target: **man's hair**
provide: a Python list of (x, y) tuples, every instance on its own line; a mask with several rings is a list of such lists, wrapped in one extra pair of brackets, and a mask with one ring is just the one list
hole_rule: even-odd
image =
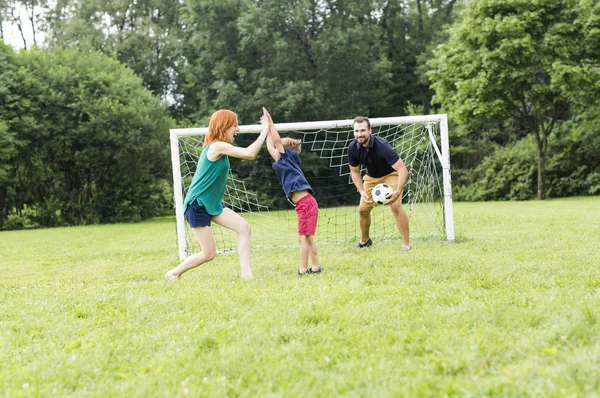
[(361, 116), (357, 116), (354, 120), (352, 125), (354, 126), (355, 125), (353, 124), (366, 122), (369, 130), (371, 127), (370, 122), (368, 117)]
[(282, 145), (287, 149), (300, 153), (302, 141), (300, 139), (296, 139), (288, 137), (285, 137), (281, 139), (281, 141)]
[(222, 109), (213, 113), (210, 119), (208, 128), (208, 132), (204, 140), (203, 147), (205, 147), (209, 144), (215, 141), (227, 141), (226, 130), (228, 129), (237, 123), (237, 114), (229, 110)]

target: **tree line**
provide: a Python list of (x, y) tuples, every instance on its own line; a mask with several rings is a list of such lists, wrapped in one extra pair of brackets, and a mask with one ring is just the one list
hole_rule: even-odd
[[(21, 51), (0, 44), (0, 226), (5, 229), (31, 224), (56, 225), (139, 220), (170, 211), (172, 204), (168, 128), (205, 125), (213, 111), (224, 107), (238, 112), (242, 124), (256, 123), (264, 104), (279, 122), (287, 122), (434, 113), (449, 113), (454, 196), (458, 200), (506, 200), (598, 194), (600, 190), (598, 99), (600, 95), (600, 5), (591, 0), (374, 0), (125, 0), (107, 3), (99, 0), (0, 0), (0, 37), (8, 23), (17, 21), (14, 9), (25, 8), (32, 17), (26, 21), (44, 40), (43, 44), (25, 42)], [(259, 172), (245, 178), (260, 178)]]

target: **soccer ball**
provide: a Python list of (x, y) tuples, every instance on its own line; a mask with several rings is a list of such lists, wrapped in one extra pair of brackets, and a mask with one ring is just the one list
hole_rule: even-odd
[(375, 186), (372, 191), (372, 198), (377, 204), (382, 205), (388, 203), (390, 199), (386, 197), (392, 194), (393, 191), (391, 187), (387, 184), (382, 183)]

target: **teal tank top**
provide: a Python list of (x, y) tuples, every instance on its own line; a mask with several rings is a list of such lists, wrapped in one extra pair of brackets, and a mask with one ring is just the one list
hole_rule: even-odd
[(223, 210), (222, 202), (226, 188), (230, 164), (228, 156), (224, 155), (214, 162), (209, 160), (207, 156), (208, 151), (212, 143), (205, 147), (200, 156), (196, 171), (193, 177), (192, 182), (184, 200), (184, 210), (192, 203), (196, 201), (199, 206), (204, 206), (208, 214), (215, 216), (220, 214)]

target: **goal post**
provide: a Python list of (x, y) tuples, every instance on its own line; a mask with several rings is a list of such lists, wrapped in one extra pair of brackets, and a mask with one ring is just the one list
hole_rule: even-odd
[[(408, 177), (403, 194), (403, 206), (410, 218), (411, 240), (432, 237), (454, 240), (454, 230), (447, 114), (377, 118), (370, 119), (373, 135), (386, 139), (400, 155), (407, 167)], [(339, 244), (343, 242), (354, 242), (360, 235), (357, 210), (360, 197), (353, 185), (347, 160), (347, 147), (353, 139), (353, 119), (274, 124), (282, 136), (290, 136), (302, 139), (301, 165), (319, 203), (319, 221), (315, 238), (321, 244)], [(224, 203), (249, 221), (252, 226), (252, 245), (279, 246), (297, 245), (296, 216), (294, 209), (287, 201), (271, 165), (272, 161), (266, 150), (262, 149), (254, 162), (230, 158), (231, 165)], [(184, 217), (183, 201), (197, 165), (207, 127), (170, 130), (170, 138), (176, 220), (177, 242), (181, 261), (198, 248)], [(374, 241), (400, 239), (391, 212), (384, 206), (377, 206), (372, 213), (371, 235)], [(218, 251), (233, 250), (236, 246), (234, 234), (213, 223)], [(237, 145), (246, 146), (255, 140), (262, 129), (262, 125), (242, 125), (236, 139)]]

